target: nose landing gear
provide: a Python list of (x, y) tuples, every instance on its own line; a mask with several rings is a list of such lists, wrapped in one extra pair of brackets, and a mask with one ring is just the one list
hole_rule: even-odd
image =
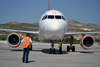
[(54, 42), (52, 42), (50, 50), (50, 54), (55, 54)]

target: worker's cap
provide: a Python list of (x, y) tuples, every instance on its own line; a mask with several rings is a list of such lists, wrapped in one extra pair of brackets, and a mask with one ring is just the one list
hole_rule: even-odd
[(29, 36), (29, 34), (26, 35)]

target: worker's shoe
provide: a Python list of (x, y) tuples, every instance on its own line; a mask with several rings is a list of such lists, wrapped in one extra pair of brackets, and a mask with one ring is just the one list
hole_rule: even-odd
[(30, 62), (26, 62), (24, 63), (28, 63)]

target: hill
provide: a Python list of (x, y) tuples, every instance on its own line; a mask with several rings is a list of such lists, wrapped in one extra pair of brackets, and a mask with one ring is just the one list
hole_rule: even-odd
[(92, 31), (99, 31), (100, 30), (100, 26), (93, 24), (86, 24), (75, 20), (67, 19), (68, 23), (68, 29), (71, 30), (79, 30)]
[[(100, 30), (100, 26), (93, 24), (85, 24), (81, 22), (75, 20), (67, 19), (68, 23), (68, 31), (75, 31), (73, 32), (80, 31), (99, 31)], [(22, 30), (36, 31), (37, 31), (39, 26), (38, 27), (38, 23), (23, 23), (15, 21), (11, 21), (13, 22), (9, 22), (4, 24), (0, 24), (0, 28), (9, 29)], [(34, 28), (33, 29), (33, 27), (34, 27)]]
[(0, 28), (9, 29), (22, 30), (35, 31), (39, 30), (35, 28), (28, 28), (31, 27), (38, 27), (38, 23), (24, 23), (13, 21), (14, 22), (9, 22), (4, 24), (0, 24)]

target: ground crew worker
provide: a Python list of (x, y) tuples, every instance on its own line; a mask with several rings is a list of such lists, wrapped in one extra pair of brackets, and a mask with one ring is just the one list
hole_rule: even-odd
[(30, 45), (31, 47), (32, 42), (31, 37), (30, 39), (29, 34), (27, 34), (26, 37), (24, 37), (22, 41), (21, 42), (21, 43), (23, 47), (23, 55), (22, 62), (24, 63), (28, 63), (29, 50)]
[(59, 49), (59, 54), (62, 54), (62, 42), (60, 40)]

